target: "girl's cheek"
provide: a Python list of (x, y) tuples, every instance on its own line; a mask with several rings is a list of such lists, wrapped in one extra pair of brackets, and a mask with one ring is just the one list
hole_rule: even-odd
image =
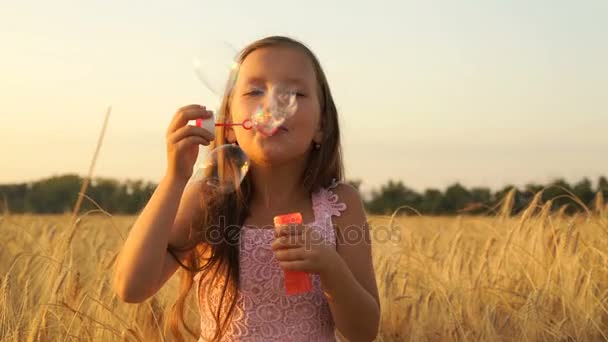
[(247, 104), (242, 102), (243, 101), (239, 101), (235, 103), (234, 104), (234, 108), (233, 106), (234, 114), (233, 112), (234, 117), (239, 119), (237, 121), (241, 122), (245, 119), (250, 117), (251, 116), (251, 112), (248, 105)]
[(252, 99), (248, 100), (245, 100), (240, 102), (239, 108), (241, 109), (241, 113), (240, 114), (243, 119), (245, 118), (249, 118), (254, 114), (257, 109), (262, 103), (260, 100)]
[(320, 118), (320, 112), (318, 106), (313, 105), (310, 101), (298, 101), (298, 107), (296, 113), (297, 118), (298, 116), (298, 121), (301, 120), (310, 123), (314, 122)]

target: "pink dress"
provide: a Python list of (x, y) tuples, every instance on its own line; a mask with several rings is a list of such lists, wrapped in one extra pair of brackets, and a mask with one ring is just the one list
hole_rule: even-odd
[[(222, 341), (336, 341), (335, 327), (329, 306), (320, 286), (320, 275), (311, 273), (313, 290), (307, 293), (287, 296), (283, 286), (283, 272), (274, 256), (270, 246), (274, 238), (274, 229), (260, 229), (242, 226), (240, 242), (240, 270), (241, 284), (232, 320)], [(346, 204), (338, 202), (338, 196), (330, 190), (339, 184), (335, 181), (327, 188), (322, 188), (312, 194), (314, 221), (306, 224), (316, 229), (327, 242), (336, 247), (336, 238), (331, 219), (332, 215), (340, 216), (341, 212), (346, 209)], [(198, 341), (208, 341), (215, 332), (215, 322), (205, 298), (201, 298), (198, 304), (201, 318), (201, 335)], [(207, 286), (208, 277), (203, 280), (201, 290), (206, 293), (205, 289), (211, 290), (209, 295), (215, 311), (218, 304), (221, 287), (219, 283), (215, 287)], [(195, 276), (195, 287), (200, 281), (200, 273)]]

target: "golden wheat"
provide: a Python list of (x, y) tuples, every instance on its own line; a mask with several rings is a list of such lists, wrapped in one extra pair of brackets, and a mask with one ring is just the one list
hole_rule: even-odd
[[(539, 193), (519, 216), (512, 217), (513, 193), (509, 192), (495, 217), (458, 216), (454, 218), (438, 217), (410, 216), (370, 216), (370, 227), (374, 243), (372, 250), (381, 299), (382, 319), (379, 341), (432, 341), (599, 340), (608, 339), (608, 224), (603, 197), (596, 197), (592, 211), (568, 217), (563, 209), (551, 214), (551, 202), (541, 203)], [(178, 277), (174, 277), (152, 298), (141, 304), (125, 304), (118, 299), (111, 289), (112, 267), (120, 247), (135, 217), (113, 216), (101, 211), (94, 211), (73, 221), (69, 215), (44, 216), (4, 214), (0, 220), (2, 235), (0, 257), (0, 341), (86, 340), (157, 341), (172, 340), (165, 327), (168, 308), (176, 297)], [(196, 304), (190, 301), (187, 319), (196, 327)]]

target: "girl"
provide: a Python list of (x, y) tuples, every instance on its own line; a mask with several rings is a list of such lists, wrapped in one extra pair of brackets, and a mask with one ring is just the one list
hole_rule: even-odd
[[(280, 83), (297, 87), (297, 110), (272, 137), (236, 126), (217, 127), (215, 134), (199, 127), (187, 125), (188, 121), (212, 116), (204, 106), (192, 105), (179, 108), (166, 133), (168, 166), (165, 175), (133, 226), (117, 261), (114, 282), (115, 292), (126, 302), (142, 302), (157, 292), (179, 267), (183, 268), (181, 292), (173, 308), (171, 331), (177, 340), (184, 340), (179, 330), (183, 326), (191, 335), (197, 336), (184, 322), (185, 299), (194, 282), (201, 316), (200, 340), (327, 341), (336, 339), (336, 331), (350, 341), (372, 341), (379, 329), (380, 307), (371, 254), (371, 241), (365, 213), (357, 189), (342, 182), (343, 170), (337, 112), (325, 75), (315, 55), (303, 43), (284, 37), (274, 36), (259, 40), (246, 47), (238, 57), (238, 75), (222, 100), (219, 118), (224, 122), (241, 122), (267, 99), (270, 88)], [(229, 193), (213, 193), (202, 181), (188, 184), (200, 145), (237, 144), (250, 158), (249, 171), (236, 191)], [(312, 277), (313, 290), (303, 294), (288, 296), (283, 288), (284, 271), (305, 271)], [(274, 230), (273, 216), (300, 211), (306, 224), (285, 226)]]

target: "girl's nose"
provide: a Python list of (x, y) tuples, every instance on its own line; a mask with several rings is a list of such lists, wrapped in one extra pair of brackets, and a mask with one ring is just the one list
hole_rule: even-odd
[(264, 113), (268, 113), (270, 111), (271, 103), (272, 102), (271, 99), (270, 92), (265, 92), (261, 100), (262, 100), (261, 107)]

